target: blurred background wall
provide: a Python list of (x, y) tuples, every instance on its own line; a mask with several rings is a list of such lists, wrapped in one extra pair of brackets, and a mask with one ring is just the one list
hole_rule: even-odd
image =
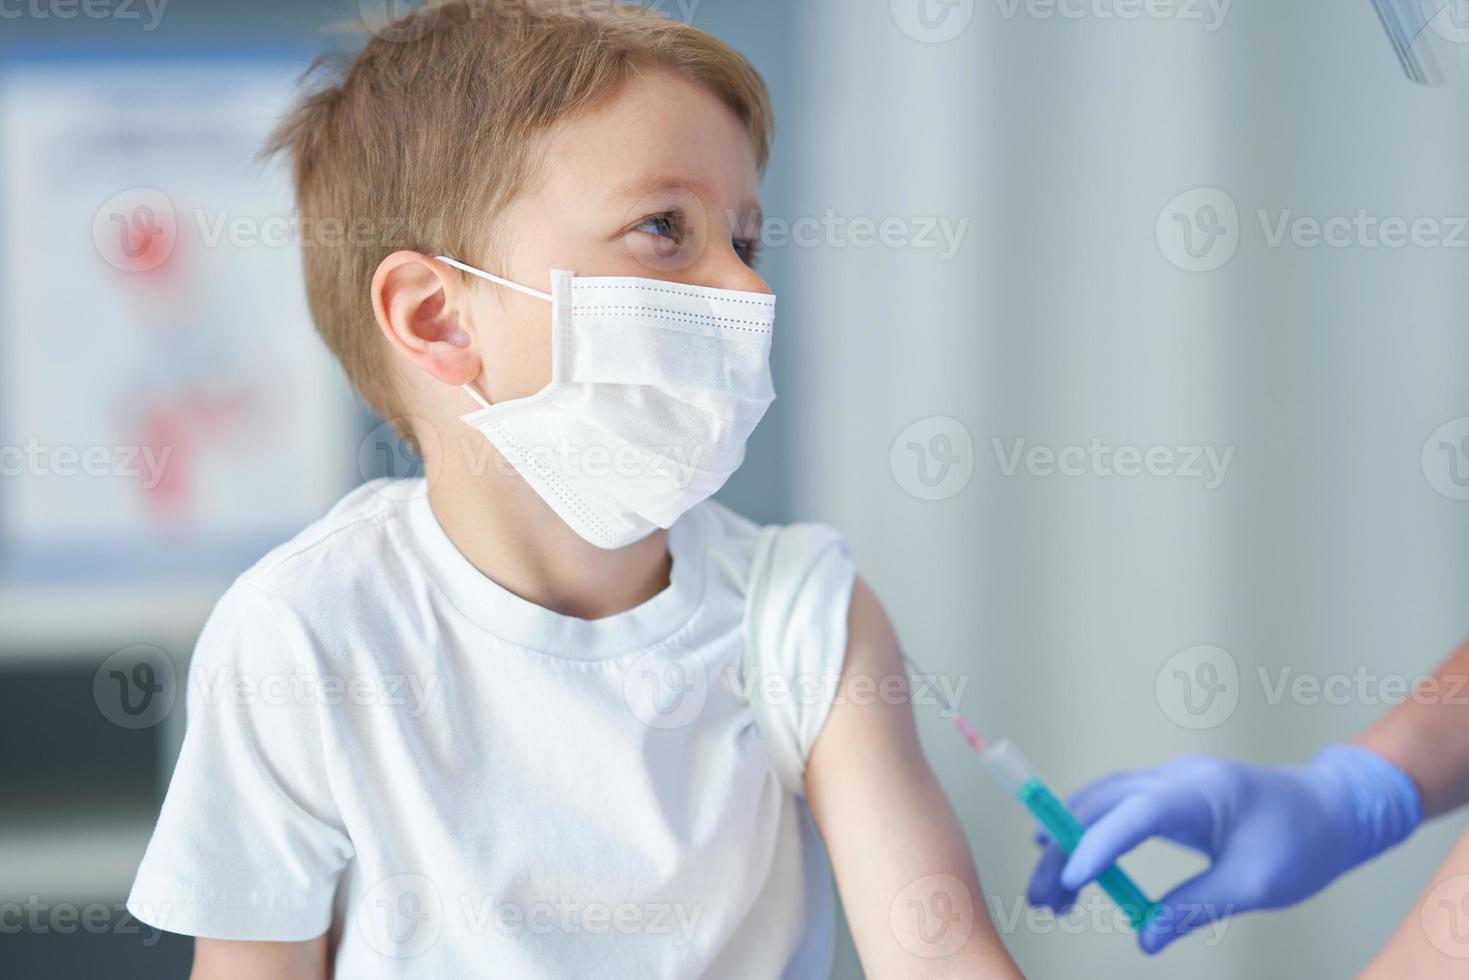
[[(963, 689), (963, 706), (989, 733), (1010, 735), (1063, 792), (1114, 768), (1151, 765), (1185, 751), (1291, 763), (1386, 711), (1393, 684), (1426, 673), (1469, 629), (1468, 421), (1469, 108), (1461, 91), (1418, 88), (1406, 80), (1367, 0), (1161, 4), (1003, 0), (667, 0), (658, 6), (732, 42), (766, 75), (776, 102), (779, 138), (762, 194), (769, 221), (763, 271), (781, 298), (776, 403), (725, 500), (759, 520), (822, 519), (842, 527), (913, 657)], [(118, 711), (114, 685), (185, 672), (195, 630), (232, 576), (360, 480), (414, 465), (354, 403), (308, 333), (292, 243), (198, 242), (223, 220), (289, 215), (279, 172), (249, 162), (250, 140), (314, 52), (351, 42), (329, 26), (381, 22), (385, 3), (178, 0), (95, 18), (56, 4), (0, 7), (0, 373), (0, 838), (0, 976), (185, 976), (187, 943), (131, 931), (118, 910), (157, 810), (184, 718), (163, 698), (138, 716)], [(1451, 816), (1296, 910), (1244, 918), (1147, 961), (1099, 901), (1062, 920), (1025, 909), (1031, 829), (931, 709), (919, 718), (929, 756), (966, 823), (993, 917), (1027, 976), (1337, 978), (1363, 966), (1404, 914), (1465, 820)], [(152, 189), (176, 209), (183, 275), (138, 275), (150, 256), (115, 254), (117, 227), (162, 221)], [(1147, 845), (1128, 867), (1157, 894), (1199, 864), (1165, 845)], [(123, 466), (126, 448), (186, 452), (183, 486)], [(106, 466), (78, 476), (60, 451), (101, 446)], [(1302, 675), (1346, 696), (1277, 694)], [(99, 906), (108, 924), (95, 929), (63, 923)], [(836, 975), (861, 976), (845, 940)]]
[[(1124, 4), (959, 3), (937, 28), (833, 1), (803, 5), (800, 86), (794, 200), (849, 215), (971, 218), (963, 249), (949, 261), (922, 249), (803, 249), (792, 254), (787, 343), (792, 513), (842, 525), (910, 651), (932, 669), (970, 681), (966, 702), (986, 730), (1009, 735), (1066, 790), (1113, 769), (1149, 766), (1182, 752), (1220, 753), (1264, 762), (1301, 762), (1326, 741), (1348, 737), (1386, 709), (1389, 684), (1427, 672), (1464, 636), (1469, 516), (1440, 447), (1444, 422), (1456, 448), (1469, 413), (1466, 246), (1460, 226), (1469, 207), (1469, 118), (1463, 93), (1408, 85), (1368, 3), (1235, 1), (1219, 19), (1200, 3), (1169, 17), (1112, 17)], [(1026, 817), (991, 788), (939, 719), (923, 719), (931, 757), (962, 812), (996, 920), (1029, 975), (1134, 977), (1344, 977), (1361, 968), (1396, 925), (1465, 821), (1453, 816), (1299, 908), (1230, 922), (1222, 940), (1182, 942), (1155, 961), (1143, 959), (1106, 914), (1082, 909), (1069, 932), (1049, 916), (1015, 918), (1033, 862)], [(1201, 862), (1152, 844), (1128, 863), (1149, 891), (1162, 892)], [(1094, 439), (1106, 450), (1172, 448), (1175, 464), (1124, 477), (1112, 457), (1090, 462)], [(1337, 696), (1279, 697), (1280, 683), (1303, 676), (1334, 685)], [(1021, 450), (1089, 451), (1069, 474)], [(1230, 464), (1186, 476), (1182, 447), (1197, 447)], [(1423, 218), (1441, 233), (1404, 246), (1396, 224)], [(1330, 246), (1311, 230), (1343, 216), (1355, 227)]]

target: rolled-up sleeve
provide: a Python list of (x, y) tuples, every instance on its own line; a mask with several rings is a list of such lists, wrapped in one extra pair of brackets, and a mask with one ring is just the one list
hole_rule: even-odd
[(797, 524), (763, 530), (754, 552), (748, 585), (746, 615), (746, 670), (750, 702), (781, 784), (796, 795), (803, 795), (806, 760), (839, 693), (847, 643), (847, 622), (856, 572), (845, 540), (834, 528), (819, 524)]

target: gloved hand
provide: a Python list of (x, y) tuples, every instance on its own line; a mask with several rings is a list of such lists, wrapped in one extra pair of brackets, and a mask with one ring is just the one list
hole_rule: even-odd
[(1408, 836), (1422, 820), (1418, 789), (1407, 774), (1372, 751), (1357, 746), (1335, 745), (1325, 748), (1305, 767), (1259, 767), (1211, 757), (1185, 756), (1150, 771), (1111, 774), (1085, 787), (1069, 801), (1074, 813), (1088, 829), (1068, 859), (1043, 833), (1036, 839), (1045, 846), (1027, 893), (1030, 903), (1062, 911), (1073, 903), (1077, 892), (1134, 847), (1154, 836), (1163, 836), (1209, 855), (1211, 866), (1161, 898), (1159, 912), (1138, 937), (1143, 951), (1154, 954), (1178, 937), (1225, 916), (1254, 909), (1284, 907), (1310, 896), (1341, 874)]

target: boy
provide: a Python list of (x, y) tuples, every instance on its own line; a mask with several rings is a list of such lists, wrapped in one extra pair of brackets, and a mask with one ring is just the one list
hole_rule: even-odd
[(411, 248), (348, 242), (305, 250), (309, 296), (317, 325), (363, 397), (421, 449), (427, 479), (369, 483), (240, 578), (217, 606), (194, 654), (185, 747), (128, 906), (140, 920), (196, 937), (195, 977), (816, 977), (830, 971), (832, 917), (828, 854), (864, 966), (871, 977), (1017, 976), (989, 922), (962, 832), (917, 747), (897, 644), (878, 601), (855, 576), (843, 541), (825, 526), (761, 529), (706, 499), (728, 477), (771, 397), (768, 358), (774, 299), (754, 269), (758, 182), (771, 127), (765, 86), (746, 61), (707, 34), (636, 8), (546, 0), (436, 6), (392, 40), (373, 39), (337, 82), (308, 97), (282, 126), (275, 146), (291, 153), (302, 216), (408, 226)]

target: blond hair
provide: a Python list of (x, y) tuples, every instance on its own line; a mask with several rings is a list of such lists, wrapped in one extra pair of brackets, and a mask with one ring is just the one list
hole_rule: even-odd
[(324, 229), (303, 248), (307, 297), (316, 327), (362, 398), (384, 418), (401, 413), (389, 366), (387, 343), (375, 325), (369, 294), (375, 270), (397, 248), (449, 254), (482, 267), (493, 250), (496, 218), (526, 185), (536, 166), (535, 140), (554, 125), (605, 100), (641, 66), (672, 68), (704, 85), (728, 106), (750, 135), (761, 170), (767, 161), (773, 125), (768, 95), (760, 75), (745, 58), (706, 32), (643, 8), (605, 0), (454, 0), (434, 5), (378, 30), (356, 57), (330, 55), (318, 60), (303, 78), (311, 89), (280, 124), (266, 145), (265, 156), (288, 152), (302, 228)]

